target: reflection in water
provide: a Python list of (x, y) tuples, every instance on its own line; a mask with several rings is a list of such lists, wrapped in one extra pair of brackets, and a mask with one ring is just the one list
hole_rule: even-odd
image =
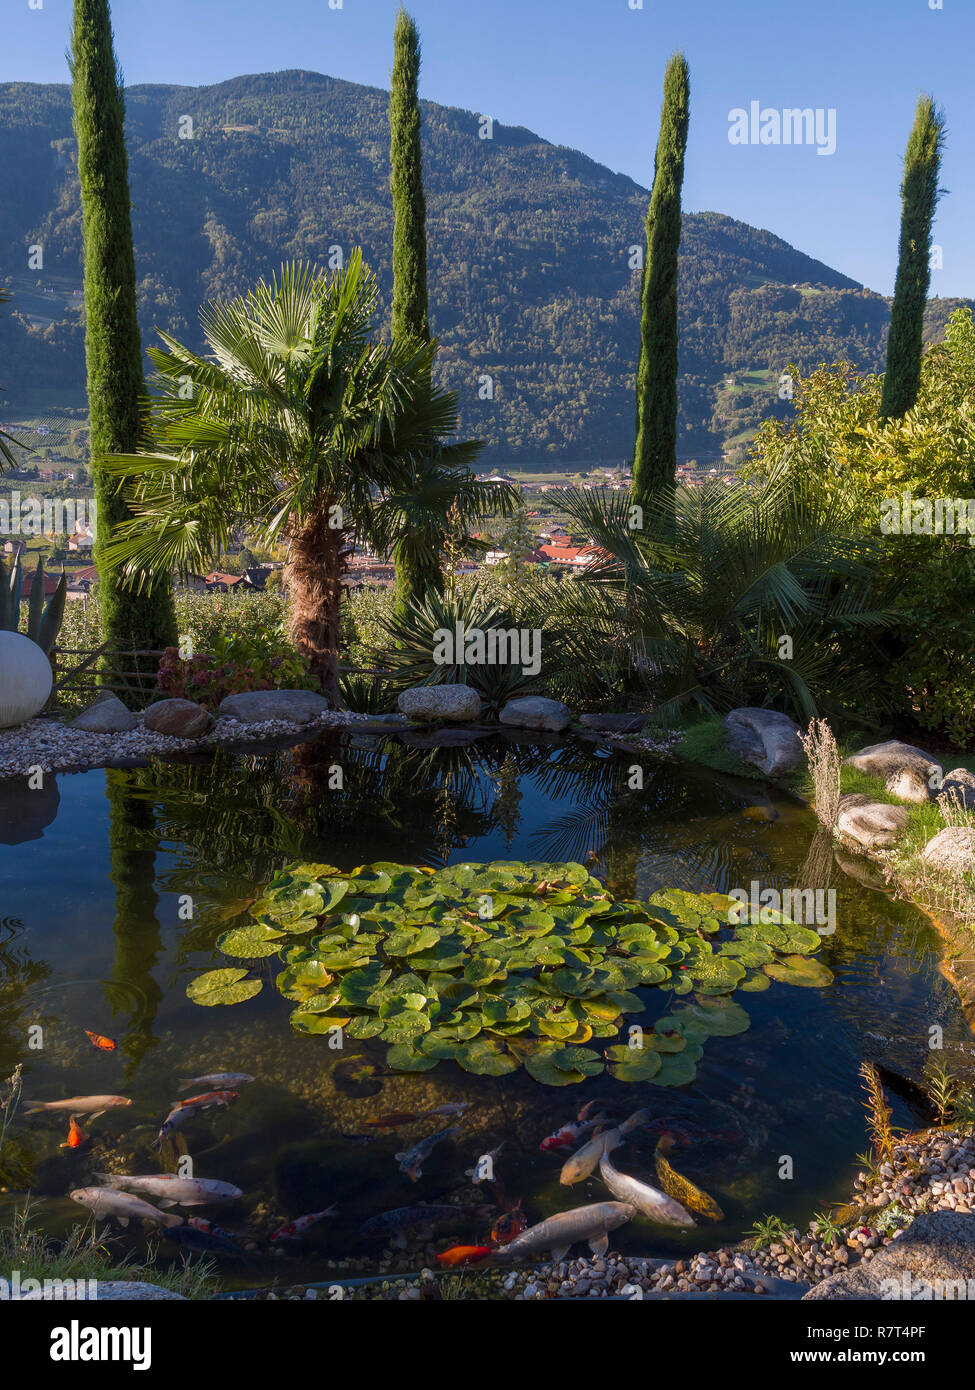
[[(716, 1195), (727, 1222), (678, 1238), (643, 1226), (621, 1232), (618, 1246), (632, 1251), (713, 1248), (768, 1212), (799, 1220), (846, 1193), (851, 1160), (865, 1144), (857, 1068), (866, 1057), (918, 1078), (932, 1022), (944, 1025), (951, 1064), (970, 1058), (971, 1041), (954, 996), (935, 968), (936, 939), (922, 916), (840, 871), (806, 809), (753, 783), (646, 758), (639, 786), (632, 753), (611, 754), (587, 744), (495, 736), (464, 747), (427, 747), (330, 730), (296, 748), (62, 778), (60, 807), (31, 853), (44, 878), (42, 895), (25, 874), (22, 852), (0, 847), (0, 1075), (25, 1062), (25, 1093), (42, 1099), (115, 1090), (133, 1097), (132, 1109), (97, 1121), (90, 1155), (65, 1155), (61, 1125), (44, 1116), (18, 1121), (16, 1141), (30, 1160), (32, 1190), (52, 1203), (54, 1225), (76, 1218), (62, 1195), (100, 1169), (156, 1172), (159, 1160), (148, 1148), (183, 1076), (240, 1069), (258, 1078), (229, 1112), (209, 1115), (186, 1133), (199, 1175), (235, 1182), (248, 1196), (226, 1224), (253, 1229), (263, 1214), (277, 1223), (339, 1202), (341, 1216), (317, 1229), (302, 1277), (321, 1277), (317, 1259), (362, 1252), (360, 1224), (381, 1210), (471, 1193), (463, 1173), (502, 1142), (505, 1190), (525, 1200), (531, 1219), (606, 1195), (595, 1179), (567, 1193), (538, 1143), (590, 1100), (609, 1098), (626, 1113), (647, 1104), (657, 1119), (682, 1120), (697, 1137), (682, 1157), (682, 1172)], [(421, 1075), (390, 1075), (381, 1045), (350, 1041), (344, 1055), (290, 1031), (289, 1006), (272, 987), (235, 1009), (202, 1009), (185, 998), (186, 984), (204, 970), (228, 964), (214, 949), (218, 934), (247, 920), (247, 909), (271, 874), (294, 858), (346, 868), (379, 859), (427, 865), (506, 858), (581, 860), (620, 896), (646, 896), (657, 888), (828, 887), (837, 892), (837, 931), (822, 948), (837, 983), (826, 991), (773, 986), (742, 999), (752, 1021), (748, 1033), (713, 1041), (690, 1087), (627, 1087), (602, 1077), (568, 1089), (540, 1087), (526, 1073), (500, 1078), (469, 1075), (449, 1062)], [(423, 1137), (423, 1126), (381, 1135), (368, 1122), (391, 1111), (416, 1112), (461, 1099), (470, 1103), (457, 1144), (443, 1144), (417, 1187), (404, 1180), (393, 1155)], [(126, 1020), (118, 1054), (99, 1055), (81, 1030), (109, 1031), (103, 1003)], [(629, 1140), (625, 1170), (653, 1179), (652, 1140)], [(27, 1025), (43, 1019), (49, 1042), (42, 1054), (24, 1053)], [(196, 907), (191, 921), (182, 921), (163, 895), (190, 895)], [(776, 1163), (783, 1152), (796, 1156), (796, 1182), (781, 1184)], [(252, 1284), (271, 1276), (264, 1268), (239, 1275)], [(268, 980), (280, 967), (272, 957), (258, 967)], [(650, 1022), (663, 1011), (655, 991)]]
[(42, 838), (44, 831), (56, 820), (60, 801), (57, 779), (53, 775), (45, 774), (40, 786), (30, 787), (28, 778), (22, 777), (0, 780), (0, 844), (18, 845)]

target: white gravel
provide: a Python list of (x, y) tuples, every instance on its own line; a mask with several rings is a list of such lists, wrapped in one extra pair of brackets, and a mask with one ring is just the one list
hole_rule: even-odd
[(75, 729), (59, 720), (38, 718), (12, 729), (0, 730), (0, 778), (30, 775), (38, 769), (46, 773), (87, 770), (131, 759), (144, 760), (202, 748), (290, 736), (307, 735), (312, 737), (326, 727), (351, 725), (360, 722), (363, 717), (352, 713), (327, 711), (308, 723), (300, 725), (284, 721), (270, 721), (248, 724), (225, 718), (219, 719), (205, 737), (197, 740), (179, 739), (140, 728), (118, 733), (96, 733)]

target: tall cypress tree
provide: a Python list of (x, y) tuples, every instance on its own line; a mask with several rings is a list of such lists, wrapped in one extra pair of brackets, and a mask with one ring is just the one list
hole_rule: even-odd
[(421, 58), (419, 34), (413, 20), (402, 7), (397, 17), (394, 36), (394, 61), (390, 91), (391, 169), (390, 182), (394, 212), (392, 340), (426, 342), (429, 338), (427, 274), (426, 207), (423, 187), (418, 86)]
[[(429, 341), (426, 223), (426, 206), (422, 175), (421, 124), (418, 89), (421, 60), (420, 38), (414, 21), (402, 7), (397, 16), (394, 34), (394, 58), (390, 95), (391, 165), (390, 184), (394, 211), (392, 341), (421, 343)], [(423, 563), (404, 546), (396, 545), (394, 550), (397, 608), (402, 614), (413, 600), (421, 602), (431, 588), (439, 590), (443, 582), (440, 564), (431, 557)]]
[(930, 281), (930, 259), (932, 226), (940, 192), (938, 183), (945, 132), (944, 118), (929, 95), (919, 99), (914, 125), (907, 146), (902, 187), (902, 212), (899, 247), (899, 257), (887, 350), (886, 370), (880, 416), (885, 419), (901, 417), (914, 405), (919, 387), (923, 352), (923, 320)]
[[(136, 452), (141, 442), (141, 403), (144, 391), (124, 125), (124, 94), (115, 56), (108, 0), (75, 0), (71, 47), (74, 119), (77, 140), (83, 226), (87, 385), (90, 417), (90, 454), (94, 464), (103, 455)], [(121, 576), (101, 569), (99, 585), (102, 637), (116, 650), (158, 649), (176, 642), (176, 627), (168, 576), (160, 576), (151, 589), (139, 593), (122, 587)], [(97, 506), (96, 563), (111, 539), (113, 528), (130, 515), (111, 481), (96, 466), (92, 469)]]
[(689, 69), (685, 57), (679, 53), (670, 58), (665, 75), (663, 105), (650, 202), (646, 225), (646, 245), (641, 298), (641, 345), (637, 376), (637, 419), (633, 495), (636, 502), (645, 502), (674, 483), (676, 470), (678, 347), (677, 297), (678, 285), (678, 257), (681, 235), (681, 194), (689, 120)]

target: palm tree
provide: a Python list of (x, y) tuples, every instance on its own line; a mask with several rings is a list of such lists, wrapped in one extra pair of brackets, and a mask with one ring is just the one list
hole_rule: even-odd
[(835, 710), (847, 709), (852, 692), (862, 695), (871, 656), (868, 638), (892, 619), (871, 605), (874, 543), (858, 535), (850, 505), (842, 496), (823, 502), (796, 473), (782, 466), (761, 485), (708, 483), (703, 487), (676, 486), (652, 501), (642, 530), (630, 529), (630, 500), (625, 494), (563, 493), (555, 504), (575, 519), (603, 555), (579, 580), (549, 586), (535, 599), (550, 625), (549, 643), (557, 639), (566, 670), (600, 675), (606, 685), (640, 691), (661, 719), (691, 705), (712, 716), (742, 704), (776, 705), (804, 721), (816, 714), (823, 700)]
[(352, 544), (366, 542), (386, 554), (395, 531), (394, 511), (381, 500), (408, 490), (418, 464), (433, 454), (461, 490), (480, 445), (444, 442), (457, 428), (456, 396), (432, 386), (431, 372), (437, 344), (388, 344), (371, 336), (379, 289), (356, 249), (345, 270), (330, 277), (305, 264), (289, 264), (269, 283), (262, 281), (246, 297), (204, 307), (200, 317), (209, 353), (203, 358), (162, 332), (166, 350), (149, 350), (157, 372), (148, 428), (151, 446), (143, 453), (102, 457), (98, 466), (120, 477), (132, 518), (121, 526), (108, 558), (138, 588), (164, 574), (210, 568), (239, 527), (266, 550), (283, 540), (289, 545), (285, 581), (292, 599), (290, 624), (293, 641), (332, 698), (337, 698), (342, 582)]

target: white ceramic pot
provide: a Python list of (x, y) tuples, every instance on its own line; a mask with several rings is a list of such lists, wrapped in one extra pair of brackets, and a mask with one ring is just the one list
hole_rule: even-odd
[(43, 708), (51, 693), (53, 677), (48, 658), (36, 643), (19, 633), (0, 631), (0, 728), (16, 726), (32, 718)]

